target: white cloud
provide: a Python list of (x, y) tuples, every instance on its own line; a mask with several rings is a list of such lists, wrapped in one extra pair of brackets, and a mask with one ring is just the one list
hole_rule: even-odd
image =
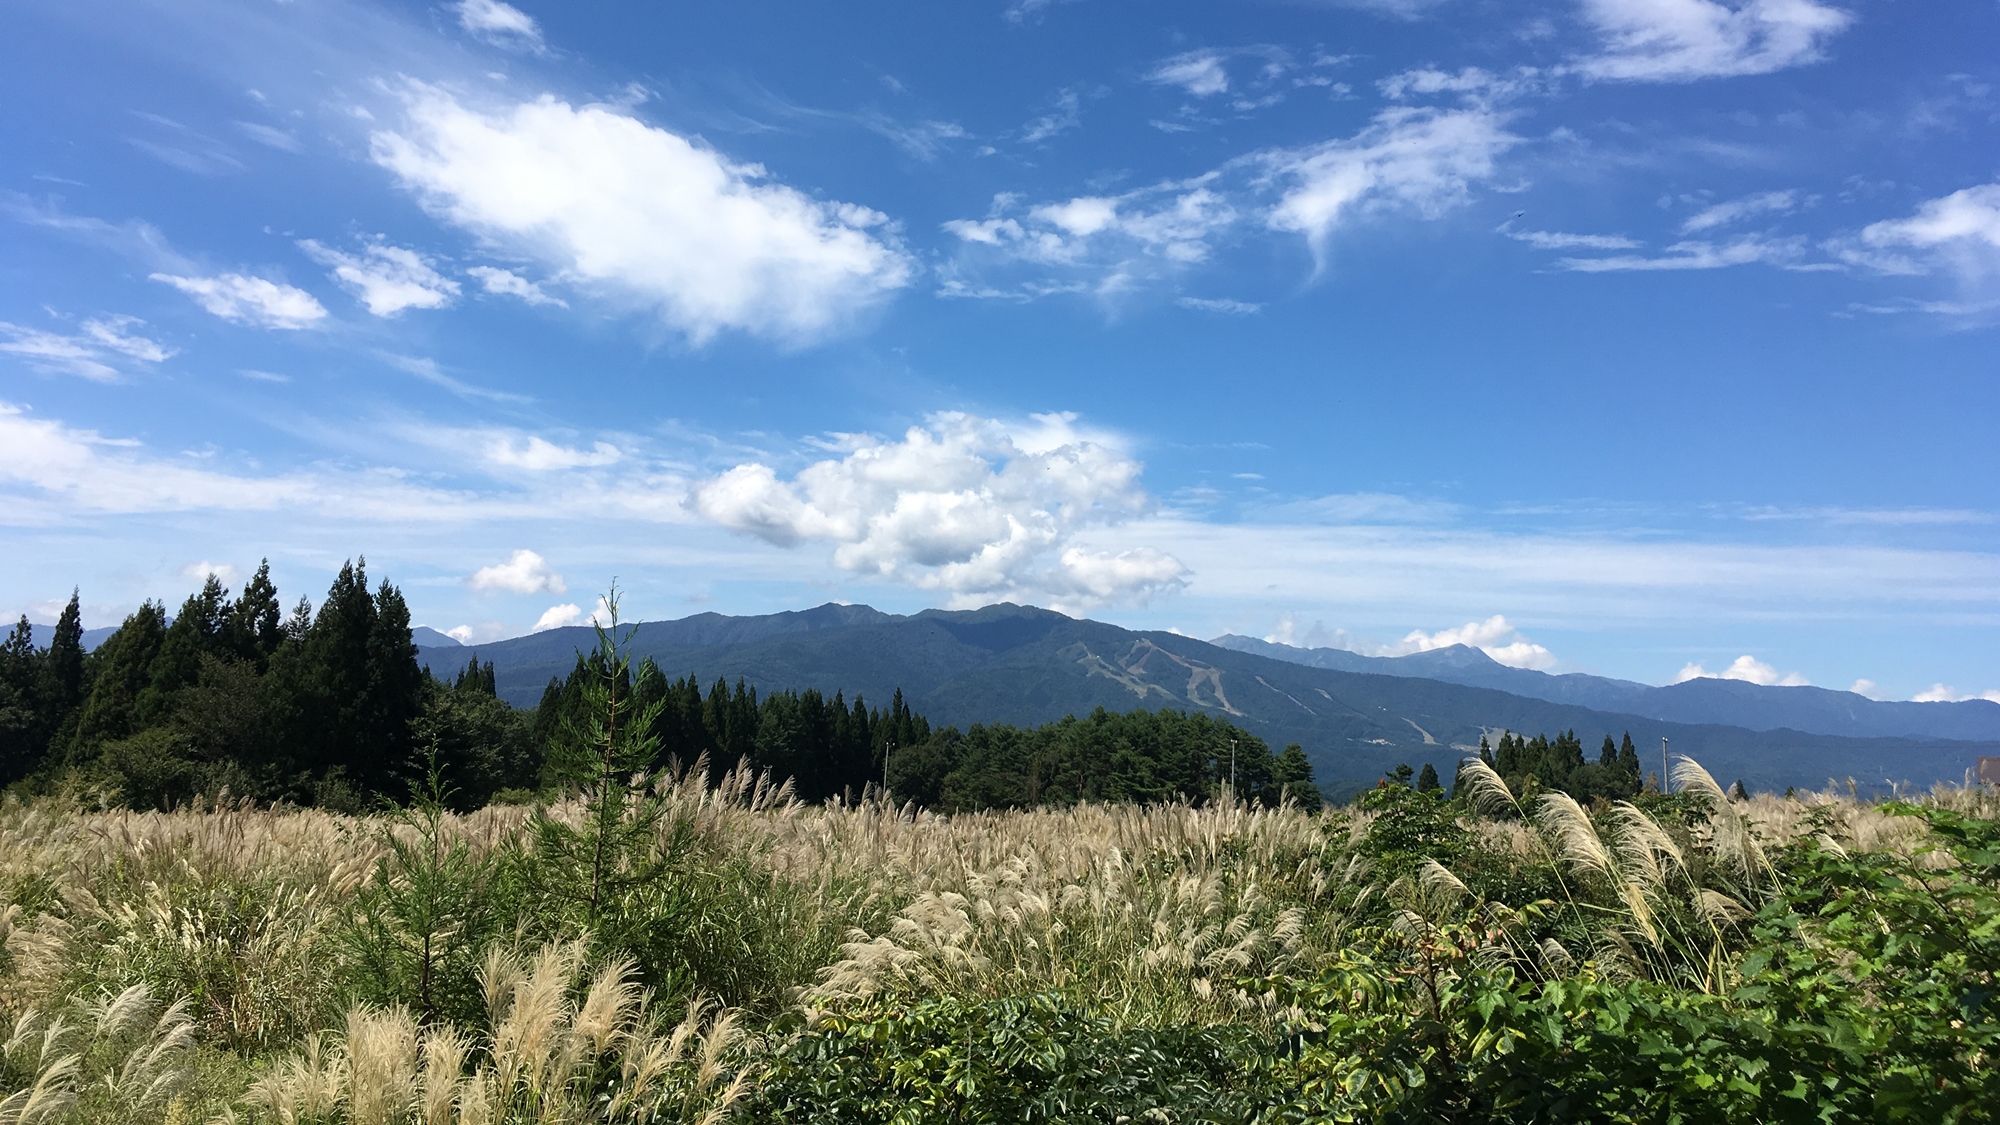
[(1809, 681), (1796, 671), (1781, 675), (1774, 666), (1746, 654), (1740, 656), (1726, 668), (1717, 672), (1710, 672), (1697, 662), (1689, 662), (1677, 673), (1672, 682), (1680, 683), (1699, 678), (1716, 678), (1741, 681), (1764, 686), (1809, 686)]
[(235, 566), (225, 563), (212, 563), (204, 559), (187, 565), (181, 569), (182, 576), (197, 581), (205, 581), (208, 576), (213, 575), (226, 586), (234, 586), (240, 577), (240, 572)]
[(1794, 210), (1798, 200), (1798, 192), (1791, 190), (1759, 193), (1712, 205), (1692, 216), (1681, 225), (1682, 234), (1694, 234), (1758, 215), (1784, 213)]
[(1872, 699), (1882, 699), (1878, 683), (1865, 678), (1860, 678), (1853, 683), (1848, 690), (1853, 693)]
[(530, 305), (552, 305), (567, 308), (567, 302), (546, 294), (538, 284), (507, 270), (485, 266), (475, 266), (465, 271), (471, 276), (480, 281), (487, 293), (517, 296)]
[(1238, 315), (1254, 314), (1262, 310), (1261, 304), (1222, 298), (1217, 299), (1188, 297), (1181, 297), (1174, 302), (1179, 306), (1193, 310)]
[(500, 0), (461, 0), (455, 6), (461, 26), (475, 36), (500, 46), (541, 50), (543, 45), (542, 33), (535, 20), (520, 10)]
[(270, 126), (250, 122), (236, 121), (237, 128), (257, 142), (273, 148), (291, 152), (299, 152), (302, 146), (296, 137), (292, 134)]
[(2000, 689), (1992, 689), (1976, 695), (1961, 693), (1951, 686), (1941, 683), (1936, 683), (1931, 688), (1912, 697), (1913, 702), (1958, 702), (1976, 699), (2000, 702)]
[(311, 326), (327, 316), (327, 311), (311, 294), (291, 286), (248, 275), (229, 273), (211, 277), (195, 277), (153, 273), (149, 279), (169, 284), (191, 297), (209, 313), (230, 321), (274, 329), (297, 330)]
[(446, 307), (461, 292), (458, 283), (442, 276), (420, 255), (409, 249), (390, 245), (378, 238), (367, 246), (361, 255), (349, 255), (308, 239), (297, 243), (311, 259), (332, 268), (331, 276), (356, 295), (374, 316), (391, 317), (408, 308), (432, 309)]
[(80, 335), (67, 336), (0, 321), (0, 352), (19, 356), (35, 369), (46, 372), (70, 374), (101, 382), (115, 382), (120, 373), (113, 365), (121, 357), (157, 364), (176, 354), (175, 350), (131, 332), (131, 327), (145, 322), (131, 316), (115, 316), (84, 321)]
[(1938, 266), (1952, 270), (1967, 282), (1978, 282), (2000, 273), (2000, 182), (1963, 189), (1924, 203), (1908, 218), (1881, 221), (1864, 228), (1860, 236), (1861, 247), (1844, 247), (1843, 258), (1891, 274), (1922, 274)]
[(560, 445), (531, 434), (517, 444), (514, 435), (500, 434), (492, 437), (484, 446), (485, 457), (491, 463), (512, 468), (520, 468), (538, 472), (610, 465), (619, 461), (623, 455), (618, 448), (606, 442), (596, 442), (590, 451)]
[[(1205, 260), (1211, 251), (1209, 239), (1237, 220), (1237, 212), (1224, 196), (1205, 186), (1163, 185), (1114, 196), (1084, 196), (1032, 208), (1019, 218), (948, 221), (942, 227), (966, 242), (997, 247), (1013, 257), (1047, 265), (1091, 267), (1106, 274), (1105, 291), (1139, 274)], [(1012, 196), (996, 198), (996, 208), (1013, 206)]]
[(760, 166), (736, 164), (707, 148), (606, 105), (575, 107), (548, 96), (489, 115), (467, 108), (440, 88), (413, 83), (407, 90), (408, 128), (373, 134), (372, 155), (448, 220), (541, 258), (572, 283), (594, 283), (611, 294), (653, 309), (671, 327), (700, 343), (729, 328), (800, 342), (825, 335), (911, 279), (915, 266), (884, 229), (887, 217), (861, 206), (821, 201), (769, 179)]
[(1541, 231), (1517, 231), (1504, 224), (1497, 232), (1506, 237), (1527, 243), (1537, 249), (1546, 250), (1570, 250), (1583, 249), (1606, 250), (1637, 249), (1641, 243), (1622, 236), (1599, 235)]
[(1414, 629), (1400, 641), (1379, 649), (1376, 655), (1399, 656), (1462, 645), (1478, 648), (1498, 663), (1512, 667), (1545, 671), (1557, 663), (1557, 658), (1546, 648), (1520, 637), (1518, 630), (1499, 614), (1486, 619), (1432, 633)]
[(1773, 239), (1751, 234), (1723, 244), (1694, 240), (1671, 244), (1661, 256), (1625, 255), (1596, 258), (1562, 258), (1558, 263), (1565, 268), (1579, 272), (1607, 272), (1705, 270), (1752, 264), (1766, 264), (1786, 268), (1803, 268), (1805, 245), (1802, 239)]
[(1400, 101), (1411, 97), (1444, 94), (1460, 94), (1469, 104), (1482, 105), (1530, 92), (1543, 86), (1546, 82), (1537, 68), (1522, 68), (1511, 75), (1498, 75), (1478, 67), (1466, 67), (1455, 73), (1429, 68), (1418, 68), (1398, 73), (1376, 84), (1385, 97)]
[(839, 568), (951, 593), (953, 605), (977, 605), (1008, 597), (1026, 597), (1065, 607), (1140, 599), (1179, 586), (1187, 570), (1177, 559), (1146, 547), (1114, 551), (1094, 549), (1082, 541), (1091, 529), (1116, 525), (1148, 510), (1152, 500), (1139, 486), (1140, 463), (1078, 432), (1070, 415), (1037, 415), (1032, 427), (1009, 427), (989, 419), (947, 412), (909, 429), (899, 443), (860, 436), (846, 458), (812, 463), (786, 482), (764, 463), (742, 464), (696, 487), (693, 506), (710, 520), (783, 546), (814, 539), (835, 543), (833, 559)]
[(1228, 92), (1229, 78), (1219, 51), (1203, 50), (1184, 53), (1165, 60), (1146, 76), (1146, 80), (1156, 84), (1178, 86), (1197, 98)]
[(1584, 16), (1604, 37), (1604, 50), (1580, 61), (1577, 68), (1589, 78), (1618, 81), (1684, 81), (1768, 73), (1821, 60), (1825, 43), (1852, 23), (1850, 13), (1808, 0), (1583, 0)]
[(1470, 184), (1493, 177), (1497, 158), (1520, 139), (1504, 130), (1502, 117), (1482, 109), (1443, 110), (1393, 106), (1377, 115), (1372, 125), (1351, 139), (1265, 157), (1272, 172), (1291, 185), (1267, 219), (1271, 228), (1303, 233), (1320, 257), (1333, 231), (1354, 214), (1387, 209), (1408, 209), (1430, 218), (1468, 199)]
[(536, 632), (565, 627), (576, 624), (582, 616), (581, 607), (573, 603), (551, 606), (538, 618), (531, 631)]
[(1020, 139), (1023, 144), (1037, 144), (1061, 133), (1080, 126), (1080, 97), (1075, 90), (1064, 90), (1060, 94), (1054, 108), (1048, 113), (1028, 123), (1023, 129)]
[(566, 594), (567, 588), (562, 575), (553, 571), (541, 556), (531, 550), (519, 549), (514, 551), (507, 562), (483, 567), (473, 573), (467, 580), (472, 589), (482, 591), (504, 591), (520, 594), (544, 592), (557, 595)]

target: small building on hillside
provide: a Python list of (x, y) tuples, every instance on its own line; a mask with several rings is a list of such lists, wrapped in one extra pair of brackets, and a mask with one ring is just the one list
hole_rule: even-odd
[(1978, 759), (1977, 765), (1976, 778), (1979, 784), (2000, 786), (2000, 757), (1990, 756), (1983, 756)]

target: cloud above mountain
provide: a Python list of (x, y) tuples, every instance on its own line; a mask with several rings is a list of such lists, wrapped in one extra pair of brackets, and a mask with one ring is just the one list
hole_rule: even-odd
[(1181, 585), (1187, 570), (1176, 558), (1143, 545), (1103, 550), (1089, 539), (1151, 509), (1153, 500), (1138, 483), (1142, 465), (1115, 448), (1077, 432), (1071, 415), (1037, 415), (1027, 428), (957, 412), (936, 414), (894, 442), (863, 436), (849, 438), (846, 456), (814, 462), (785, 480), (769, 464), (741, 464), (695, 487), (692, 504), (706, 519), (786, 547), (810, 539), (834, 543), (833, 562), (842, 569), (948, 592), (954, 606), (975, 606), (1010, 597), (1073, 607), (1143, 599)]

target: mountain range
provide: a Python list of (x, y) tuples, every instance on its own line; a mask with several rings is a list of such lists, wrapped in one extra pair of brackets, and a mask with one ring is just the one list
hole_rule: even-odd
[(1987, 741), (2000, 740), (2000, 704), (1985, 699), (1928, 703), (1873, 700), (1853, 692), (1806, 686), (1770, 686), (1707, 676), (1661, 687), (1579, 673), (1557, 675), (1499, 664), (1479, 648), (1457, 645), (1396, 657), (1372, 657), (1334, 648), (1305, 649), (1237, 635), (1225, 635), (1212, 640), (1216, 646), (1321, 668), (1425, 678), (1472, 686), (1487, 687), (1533, 698), (1677, 722), (1726, 724), (1760, 731), (1788, 728), (1804, 732), (1862, 737), (1895, 736)]
[[(1095, 709), (1198, 709), (1228, 720), (1277, 748), (1300, 742), (1330, 795), (1352, 792), (1397, 764), (1434, 764), (1445, 777), (1485, 734), (1575, 731), (1592, 751), (1605, 735), (1633, 735), (1651, 769), (1666, 738), (1672, 751), (1695, 757), (1725, 782), (1740, 778), (1753, 788), (1819, 787), (1850, 776), (1863, 785), (1961, 779), (1981, 755), (2000, 755), (2000, 738), (1979, 725), (1979, 709), (1947, 738), (1930, 725), (1893, 730), (1902, 708), (1958, 707), (1944, 704), (1884, 704), (1832, 691), (1857, 718), (1847, 729), (1810, 731), (1773, 721), (1757, 705), (1767, 692), (1800, 692), (1718, 680), (1686, 692), (1593, 677), (1549, 676), (1527, 681), (1472, 648), (1388, 659), (1327, 650), (1244, 651), (1266, 643), (1233, 637), (1216, 644), (1173, 633), (1138, 631), (1013, 604), (902, 615), (832, 603), (808, 610), (739, 618), (711, 613), (629, 627), (634, 656), (649, 656), (671, 677), (692, 673), (703, 683), (741, 678), (762, 690), (814, 688), (884, 705), (896, 689), (935, 724), (1009, 723), (1033, 726)], [(476, 646), (420, 645), (420, 655), (443, 675), (475, 655), (494, 664), (499, 694), (519, 706), (536, 704), (551, 678), (565, 676), (596, 639), (589, 627), (569, 627)], [(1809, 702), (1799, 713), (1832, 726), (1838, 709)], [(1712, 716), (1733, 706), (1743, 721), (1722, 721)], [(1669, 717), (1651, 692), (1683, 708)], [(1330, 667), (1348, 659), (1389, 661)], [(1702, 712), (1703, 699), (1716, 699), (1716, 712)]]

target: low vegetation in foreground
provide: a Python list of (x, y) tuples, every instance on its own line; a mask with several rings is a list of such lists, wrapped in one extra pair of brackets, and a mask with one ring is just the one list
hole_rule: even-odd
[[(1677, 763), (1668, 794), (1637, 790), (1616, 749), (1602, 755), (1604, 786), (1632, 789), (1630, 800), (1521, 784), (1474, 757), (1450, 787), (1393, 775), (1350, 806), (1311, 811), (1290, 800), (1207, 796), (944, 814), (863, 794), (806, 802), (768, 771), (652, 771), (672, 694), (635, 692), (633, 672), (609, 635), (570, 681), (541, 758), (542, 799), (463, 810), (442, 734), (411, 733), (420, 768), (400, 805), (374, 813), (196, 799), (166, 813), (95, 805), (75, 788), (1, 806), (0, 1123), (121, 1122), (431, 1125), (614, 1122), (1980, 1122), (2000, 1113), (2000, 794), (1960, 787), (1878, 804), (1837, 792), (1732, 798), (1692, 761)], [(966, 736), (951, 767), (911, 765), (945, 790), (953, 769), (1006, 748)]]

